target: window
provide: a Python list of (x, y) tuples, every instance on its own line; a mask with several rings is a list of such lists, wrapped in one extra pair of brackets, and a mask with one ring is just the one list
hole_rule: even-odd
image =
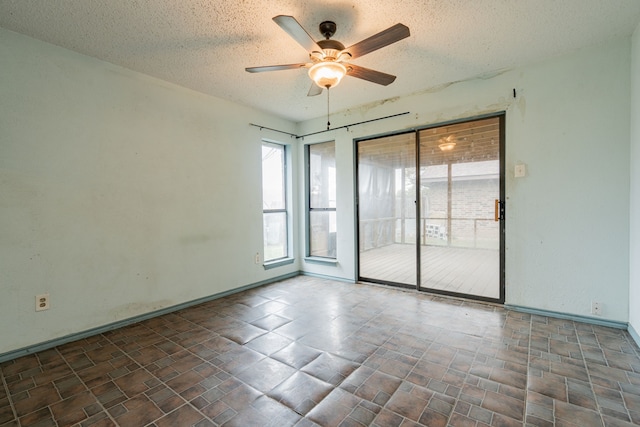
[(307, 146), (308, 218), (308, 256), (330, 258), (336, 258), (336, 178), (335, 155), (335, 142), (327, 142)]
[(288, 254), (288, 225), (286, 171), (286, 159), (285, 146), (278, 144), (263, 142), (262, 147), (262, 177), (263, 199), (263, 226), (264, 248), (264, 261), (268, 262), (286, 258)]

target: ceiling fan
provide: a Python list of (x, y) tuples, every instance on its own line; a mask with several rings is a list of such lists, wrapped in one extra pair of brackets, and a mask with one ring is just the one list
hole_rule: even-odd
[(408, 37), (410, 32), (408, 27), (399, 23), (346, 48), (342, 43), (330, 38), (335, 34), (337, 26), (333, 21), (324, 21), (319, 26), (320, 33), (326, 38), (316, 42), (293, 16), (280, 15), (273, 18), (276, 23), (296, 41), (309, 52), (311, 62), (246, 68), (247, 72), (253, 73), (303, 68), (308, 68), (309, 75), (314, 82), (309, 91), (308, 96), (320, 95), (324, 87), (328, 89), (337, 85), (344, 76), (348, 75), (382, 85), (388, 85), (395, 80), (395, 76), (349, 63), (346, 61), (357, 58)]

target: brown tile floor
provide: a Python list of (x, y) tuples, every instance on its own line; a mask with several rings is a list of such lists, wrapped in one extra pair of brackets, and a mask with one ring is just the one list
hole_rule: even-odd
[(303, 276), (248, 291), (1, 364), (0, 426), (218, 426), (416, 426), (619, 426), (640, 425), (640, 351), (625, 331), (509, 311), (493, 306), (368, 285), (352, 285)]

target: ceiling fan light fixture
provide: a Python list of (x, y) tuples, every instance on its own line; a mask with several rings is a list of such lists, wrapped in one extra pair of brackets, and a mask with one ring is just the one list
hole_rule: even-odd
[(442, 143), (437, 146), (443, 151), (450, 151), (454, 149), (456, 145), (456, 143), (454, 142), (445, 142), (447, 143)]
[(454, 149), (456, 145), (456, 139), (454, 135), (450, 135), (448, 136), (439, 140), (440, 144), (438, 146), (441, 151), (450, 151)]
[(330, 61), (323, 62), (319, 62), (310, 67), (308, 73), (310, 78), (321, 88), (331, 88), (338, 85), (347, 72), (347, 68), (341, 63)]

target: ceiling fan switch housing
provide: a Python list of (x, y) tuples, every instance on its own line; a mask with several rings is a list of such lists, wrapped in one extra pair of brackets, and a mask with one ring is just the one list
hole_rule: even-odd
[(344, 45), (338, 41), (336, 40), (332, 40), (326, 39), (328, 40), (321, 40), (316, 43), (324, 50), (333, 50), (340, 51), (345, 49)]

